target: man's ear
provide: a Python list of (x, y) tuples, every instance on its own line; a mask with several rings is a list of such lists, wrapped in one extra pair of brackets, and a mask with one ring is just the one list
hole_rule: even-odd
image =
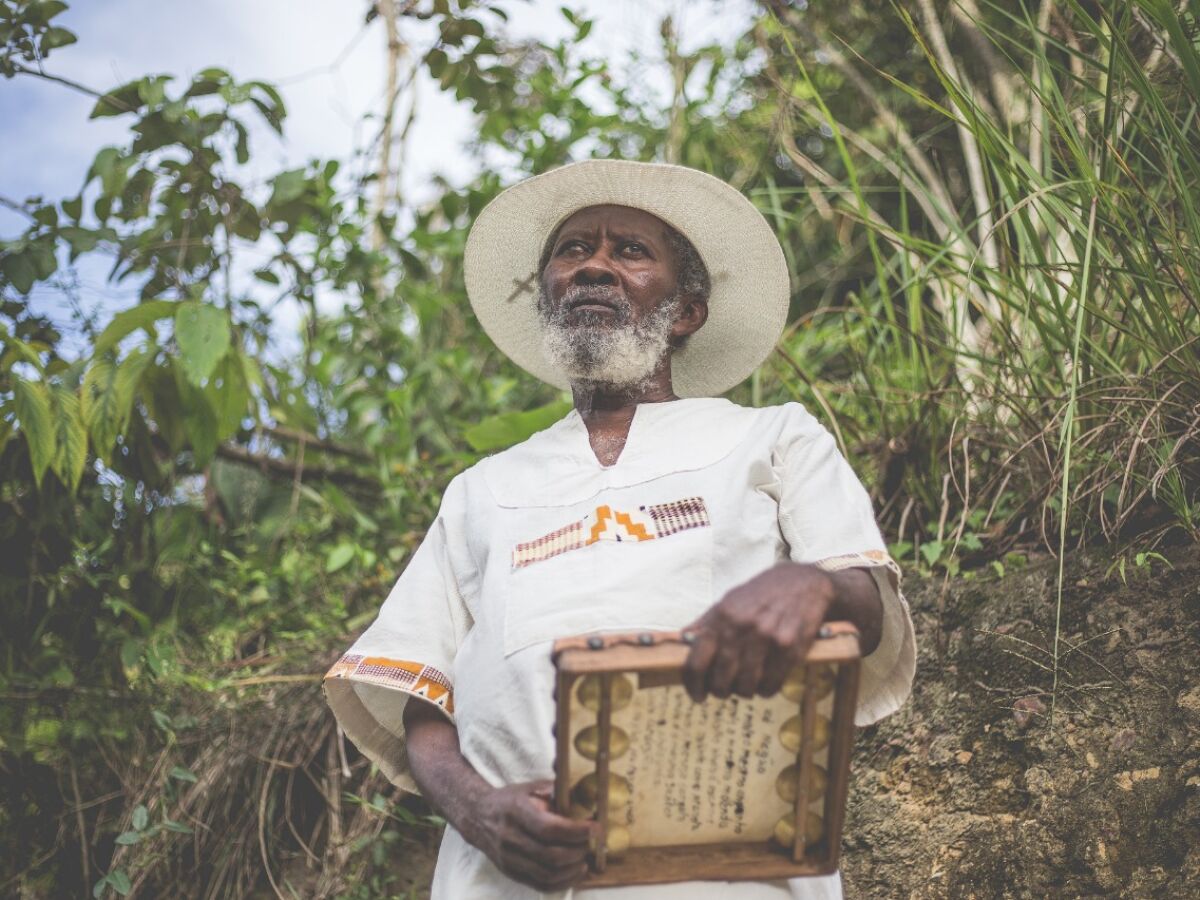
[(708, 312), (708, 304), (706, 300), (685, 296), (682, 301), (671, 333), (673, 338), (680, 339), (685, 339), (700, 329), (707, 322)]

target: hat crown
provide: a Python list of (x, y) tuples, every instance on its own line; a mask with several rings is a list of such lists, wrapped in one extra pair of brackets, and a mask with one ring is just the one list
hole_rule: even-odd
[(712, 286), (708, 321), (672, 359), (673, 387), (678, 396), (716, 396), (743, 381), (769, 355), (786, 322), (789, 299), (789, 280), (782, 248), (764, 217), (745, 196), (718, 178), (691, 168), (667, 164), (614, 160), (588, 160), (564, 166), (515, 184), (498, 195), (477, 217), (466, 243), (464, 267), (468, 295), (481, 325), (502, 352), (531, 374), (565, 390), (569, 380), (543, 353), (537, 306), (539, 269), (546, 241), (568, 217), (586, 207), (609, 204), (633, 207), (655, 215), (691, 240), (707, 267)]

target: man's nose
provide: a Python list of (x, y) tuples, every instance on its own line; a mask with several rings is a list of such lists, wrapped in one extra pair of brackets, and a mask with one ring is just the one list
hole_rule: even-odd
[(581, 286), (604, 285), (615, 285), (617, 281), (615, 274), (599, 255), (593, 255), (576, 269), (572, 277), (572, 283)]

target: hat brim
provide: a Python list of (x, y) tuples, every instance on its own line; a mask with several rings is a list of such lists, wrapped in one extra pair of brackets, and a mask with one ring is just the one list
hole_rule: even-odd
[(789, 300), (789, 278), (782, 248), (764, 217), (739, 191), (717, 178), (694, 169), (672, 165), (613, 160), (589, 160), (565, 166), (515, 184), (495, 198), (477, 217), (465, 246), (464, 269), (467, 292), (480, 323), (499, 349), (527, 372), (561, 389), (569, 388), (568, 378), (543, 354), (540, 323), (537, 312), (538, 266), (545, 242), (563, 220), (584, 207), (609, 204), (645, 210), (671, 225), (693, 243), (708, 269), (712, 285), (707, 323), (672, 358), (673, 388), (679, 397), (715, 396), (729, 390), (749, 376), (770, 354), (786, 323)]

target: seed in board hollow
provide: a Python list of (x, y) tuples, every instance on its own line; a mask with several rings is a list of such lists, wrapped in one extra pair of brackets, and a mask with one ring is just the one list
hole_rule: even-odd
[[(580, 703), (586, 708), (593, 711), (599, 711), (601, 694), (601, 677), (596, 675), (589, 675), (580, 681), (577, 695)], [(611, 707), (614, 711), (624, 708), (631, 701), (634, 689), (630, 679), (622, 675), (612, 677), (611, 688)]]
[(606, 853), (613, 858), (618, 858), (628, 850), (631, 842), (630, 832), (626, 827), (619, 825), (612, 825), (608, 828), (606, 840)]
[[(581, 756), (590, 760), (596, 760), (599, 749), (599, 727), (595, 725), (589, 725), (579, 731), (574, 740), (574, 746)], [(609, 759), (617, 759), (628, 751), (630, 743), (628, 734), (622, 729), (614, 725), (610, 727), (609, 742)]]
[[(793, 812), (788, 812), (776, 824), (773, 836), (776, 842), (789, 849), (793, 846), (795, 838), (795, 818)], [(823, 835), (823, 824), (820, 816), (812, 812), (808, 812), (805, 820), (806, 824), (804, 839), (806, 845), (810, 845), (819, 840)]]
[[(778, 777), (776, 783), (776, 790), (781, 799), (790, 804), (795, 804), (799, 777), (798, 767), (794, 764), (785, 768)], [(827, 785), (827, 774), (824, 768), (814, 763), (810, 768), (810, 774), (808, 788), (808, 798), (810, 802), (823, 796)]]
[(833, 674), (829, 666), (799, 666), (792, 670), (783, 684), (781, 690), (786, 698), (799, 703), (803, 699), (806, 671), (816, 679), (814, 685), (814, 699), (819, 700), (830, 694), (833, 688)]
[[(794, 752), (799, 751), (802, 733), (802, 719), (800, 715), (796, 715), (787, 720), (781, 728), (779, 736), (781, 744), (788, 750)], [(829, 718), (818, 714), (814, 718), (814, 726), (811, 747), (813, 752), (820, 751), (829, 744), (831, 723)]]
[[(577, 782), (572, 791), (571, 797), (574, 804), (584, 808), (594, 810), (597, 806), (599, 791), (599, 780), (595, 772), (586, 775)], [(626, 806), (629, 802), (631, 794), (631, 786), (628, 780), (618, 774), (610, 773), (608, 777), (608, 805), (610, 810)]]

